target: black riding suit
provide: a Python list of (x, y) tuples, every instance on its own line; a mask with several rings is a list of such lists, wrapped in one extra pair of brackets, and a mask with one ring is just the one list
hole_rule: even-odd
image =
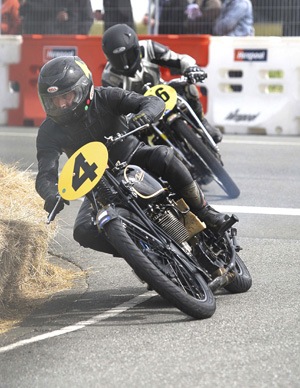
[[(162, 100), (156, 97), (145, 97), (133, 92), (123, 90), (119, 88), (101, 87), (95, 89), (95, 94), (88, 115), (72, 125), (61, 126), (48, 118), (44, 121), (39, 129), (36, 144), (37, 148), (38, 170), (36, 181), (36, 190), (44, 200), (49, 196), (57, 193), (59, 158), (63, 151), (69, 157), (82, 146), (93, 141), (106, 142), (104, 137), (128, 131), (124, 114), (144, 112), (151, 121), (155, 121), (163, 114), (164, 104)], [(168, 181), (173, 188), (179, 193), (194, 183), (193, 179), (187, 169), (176, 157), (171, 148), (164, 146), (149, 147), (140, 142), (135, 136), (129, 136), (124, 141), (116, 143), (110, 150), (109, 157), (112, 162), (125, 161), (141, 166)], [(106, 252), (112, 252), (111, 246), (102, 238), (100, 238), (96, 227), (92, 221), (92, 209), (89, 203), (85, 198), (77, 216), (74, 227), (74, 239), (83, 246)], [(200, 189), (195, 197), (195, 190), (191, 193), (189, 202), (189, 191), (187, 195), (186, 202), (192, 207), (201, 209), (206, 204)]]

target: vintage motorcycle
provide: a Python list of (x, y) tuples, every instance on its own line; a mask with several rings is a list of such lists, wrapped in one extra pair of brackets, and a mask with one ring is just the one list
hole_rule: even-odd
[(141, 140), (150, 145), (165, 144), (173, 148), (177, 156), (187, 167), (196, 181), (202, 186), (207, 184), (214, 180), (225, 192), (231, 198), (236, 198), (240, 195), (240, 191), (238, 187), (225, 169), (222, 161), (220, 152), (218, 147), (204, 126), (186, 100), (178, 94), (172, 85), (179, 84), (187, 84), (187, 78), (183, 76), (154, 86), (148, 84), (144, 86), (145, 91), (144, 95), (154, 95), (160, 97), (165, 102), (166, 106), (165, 112), (159, 121), (151, 126), (146, 133), (140, 135)]
[(138, 166), (119, 162), (112, 166), (108, 156), (108, 150), (111, 145), (140, 130), (145, 130), (145, 125), (128, 133), (107, 138), (107, 143), (93, 142), (87, 144), (74, 153), (64, 166), (60, 174), (58, 184), (59, 197), (56, 205), (48, 217), (48, 223), (54, 219), (59, 200), (73, 200), (86, 196), (91, 202), (94, 212), (94, 221), (103, 239), (103, 234), (140, 279), (173, 305), (186, 314), (196, 319), (210, 318), (216, 310), (215, 291), (223, 288), (232, 293), (246, 292), (251, 287), (252, 281), (249, 271), (238, 254), (241, 249), (236, 240), (237, 231), (233, 226), (237, 220), (236, 216), (231, 216), (223, 229), (216, 234), (192, 213), (183, 199), (174, 192), (165, 181), (161, 181)]

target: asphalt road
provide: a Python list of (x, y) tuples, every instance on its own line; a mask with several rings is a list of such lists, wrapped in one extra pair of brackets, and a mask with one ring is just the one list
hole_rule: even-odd
[[(242, 190), (239, 198), (230, 201), (214, 182), (205, 188), (206, 199), (221, 211), (234, 211), (240, 218), (238, 229), (239, 241), (243, 248), (241, 255), (253, 276), (253, 286), (247, 293), (237, 295), (217, 294), (217, 311), (212, 318), (201, 321), (192, 320), (171, 306), (154, 293), (148, 292), (122, 259), (80, 248), (72, 239), (72, 226), (80, 201), (75, 201), (60, 214), (61, 231), (51, 246), (52, 252), (86, 271), (88, 276), (72, 290), (59, 294), (37, 311), (18, 328), (0, 337), (0, 388), (69, 387), (125, 387), (170, 388), (191, 387), (300, 388), (299, 260), (300, 244), (300, 137), (235, 136), (226, 134), (220, 147), (226, 169)], [(14, 128), (0, 127), (0, 162), (11, 163), (17, 161), (20, 168), (30, 168), (34, 174), (37, 167), (35, 157), (35, 128)]]

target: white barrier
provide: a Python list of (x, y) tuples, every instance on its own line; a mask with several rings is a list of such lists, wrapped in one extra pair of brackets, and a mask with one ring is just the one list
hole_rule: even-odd
[(21, 53), (22, 36), (12, 35), (0, 35), (0, 83), (1, 87), (0, 92), (0, 125), (7, 124), (7, 109), (17, 108), (19, 104), (19, 93), (15, 90), (13, 88), (9, 79), (9, 64), (20, 63)]
[(207, 118), (216, 125), (222, 127), (225, 133), (288, 135), (300, 135), (300, 38), (264, 37), (211, 37), (209, 48), (209, 64), (205, 69), (208, 75), (205, 85), (208, 91), (207, 108)]

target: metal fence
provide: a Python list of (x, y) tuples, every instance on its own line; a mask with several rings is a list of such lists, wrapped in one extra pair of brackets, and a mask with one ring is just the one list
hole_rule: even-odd
[[(87, 0), (49, 0), (19, 0), (21, 5), (20, 14), (21, 23), (19, 30), (21, 34), (34, 33), (49, 34), (101, 34), (110, 25), (118, 23), (126, 23), (134, 27), (138, 33), (147, 33), (151, 34), (166, 33), (186, 34), (191, 33), (213, 33), (211, 20), (204, 17), (204, 11), (202, 15), (197, 14), (196, 4), (212, 4), (216, 0), (142, 0), (138, 3), (141, 10), (143, 9), (148, 16), (139, 20), (133, 19), (132, 0), (91, 1)], [(300, 0), (252, 0), (255, 36), (300, 36)], [(4, 10), (4, 3), (0, 0), (2, 22), (10, 19)], [(165, 1), (168, 5), (164, 14), (162, 6)], [(186, 11), (189, 5), (189, 12)]]
[[(212, 19), (217, 15), (210, 11), (210, 16), (205, 17), (205, 3), (209, 11), (209, 4), (213, 5), (216, 1), (204, 0), (169, 0), (169, 7), (166, 7), (166, 13), (163, 10), (162, 4), (165, 0), (149, 0), (149, 13), (154, 17), (155, 21), (152, 21), (153, 27), (148, 26), (148, 31), (158, 33), (166, 31), (169, 33), (190, 33), (190, 31), (199, 31), (203, 33), (213, 33), (211, 27)], [(300, 36), (300, 0), (252, 0), (254, 29), (256, 36)], [(202, 5), (202, 16), (197, 15), (197, 8), (193, 6), (198, 3)], [(187, 10), (187, 3), (190, 7), (190, 16)]]
[(255, 28), (255, 35), (271, 35), (294, 36), (300, 36), (300, 0), (252, 0), (253, 8)]

